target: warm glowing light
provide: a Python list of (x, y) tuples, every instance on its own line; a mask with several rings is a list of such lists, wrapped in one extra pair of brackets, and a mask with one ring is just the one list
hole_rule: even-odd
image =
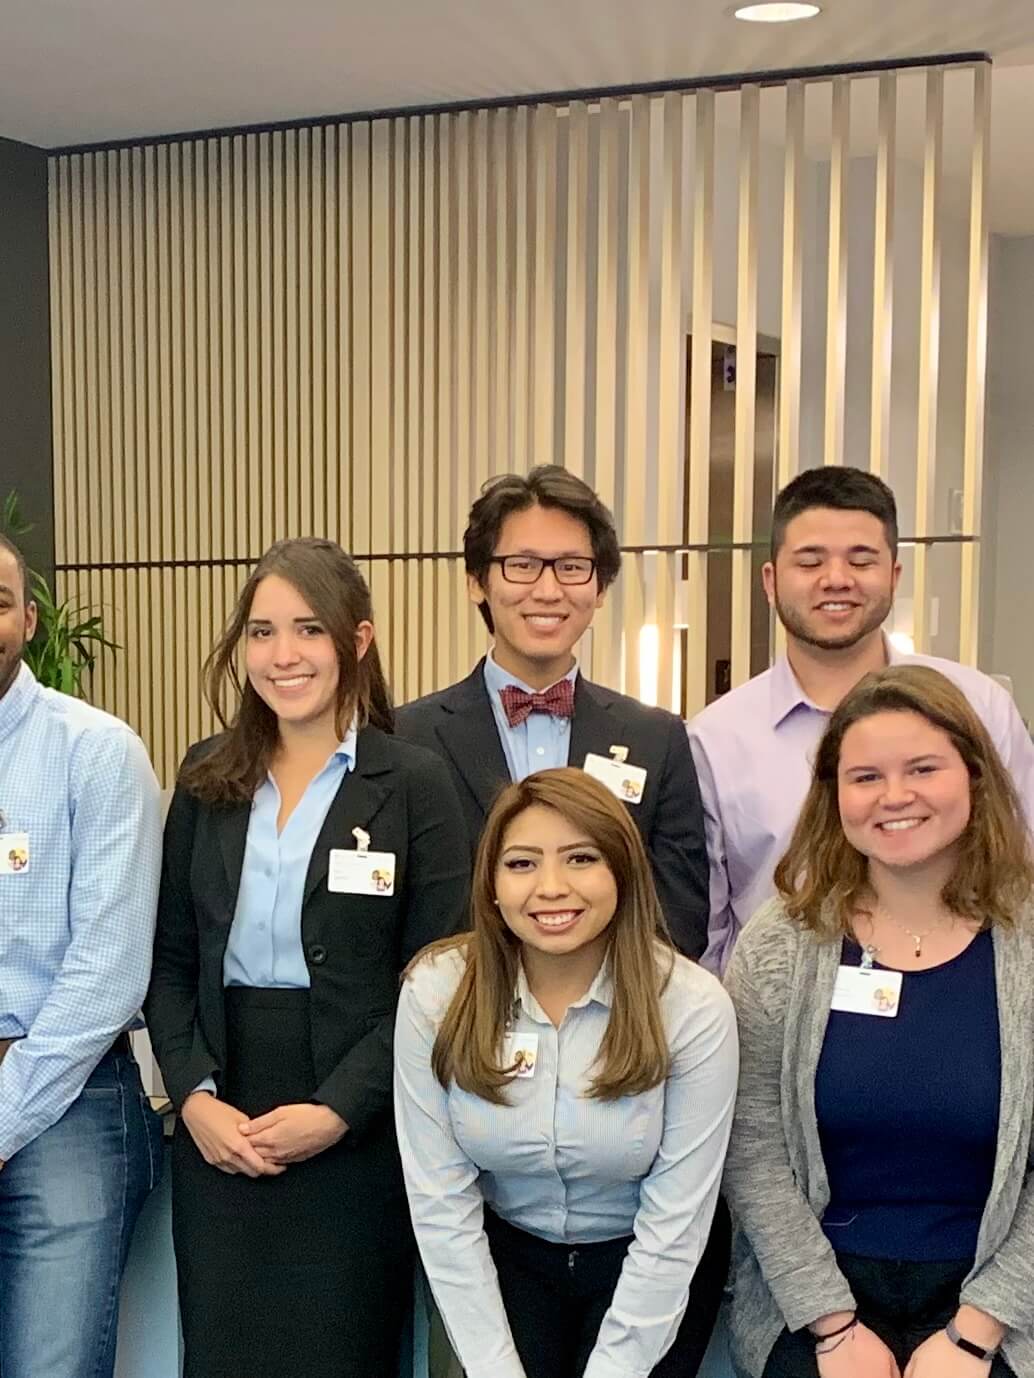
[(641, 627), (639, 638), (639, 699), (645, 704), (656, 706), (658, 702), (659, 645), (659, 627), (654, 624), (646, 624)]
[(770, 23), (790, 22), (815, 17), (820, 11), (820, 6), (816, 4), (791, 2), (787, 0), (769, 0), (769, 2), (752, 4), (739, 7), (734, 12), (737, 19), (753, 22)]
[(913, 637), (903, 632), (889, 632), (888, 638), (892, 645), (902, 654), (911, 655), (915, 653), (915, 646)]

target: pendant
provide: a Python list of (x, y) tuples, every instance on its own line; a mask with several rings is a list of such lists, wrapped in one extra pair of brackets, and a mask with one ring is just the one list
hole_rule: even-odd
[(914, 955), (917, 959), (921, 957), (921, 949), (922, 935), (912, 934), (915, 944), (915, 948)]

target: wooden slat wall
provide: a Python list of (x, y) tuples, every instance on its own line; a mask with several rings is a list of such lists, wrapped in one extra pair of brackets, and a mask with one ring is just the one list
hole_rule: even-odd
[[(714, 91), (349, 122), (54, 157), (50, 182), (56, 546), (62, 594), (99, 606), (122, 651), (99, 670), (90, 694), (141, 730), (166, 781), (189, 742), (213, 728), (200, 694), (200, 667), (251, 563), (276, 537), (328, 533), (356, 554), (372, 586), (383, 652), (400, 701), (462, 676), (487, 641), (458, 558), (467, 507), (488, 475), (557, 459), (592, 482), (617, 513), (623, 543), (634, 548), (585, 648), (586, 668), (602, 680), (666, 705), (700, 706), (707, 690), (711, 351), (715, 304), (716, 181), (735, 181), (739, 281), (732, 313), (742, 349), (735, 443), (733, 681), (749, 674), (754, 466), (753, 348), (759, 329), (759, 180), (768, 157), (756, 86), (739, 92), (739, 161), (720, 158)], [(889, 440), (896, 76), (832, 81), (829, 196), (818, 232), (829, 248), (821, 283), (808, 282), (805, 110), (821, 83), (789, 82), (782, 149), (781, 365), (776, 478), (783, 483), (801, 466), (803, 302), (809, 286), (821, 294), (823, 453), (808, 461), (839, 462), (844, 446), (845, 343), (850, 329), (846, 253), (854, 83), (879, 83), (871, 381), (871, 467), (885, 471)], [(986, 254), (987, 70), (976, 68), (964, 491), (966, 535), (978, 536)], [(922, 337), (935, 347), (942, 71), (929, 79)], [(926, 479), (918, 479), (925, 533), (935, 534), (928, 496), (934, 472), (936, 356), (924, 354)], [(963, 650), (976, 645), (976, 556), (963, 560)]]

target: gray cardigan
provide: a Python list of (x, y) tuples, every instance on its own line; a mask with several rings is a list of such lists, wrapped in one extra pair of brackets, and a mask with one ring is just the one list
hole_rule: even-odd
[[(854, 1299), (819, 1223), (831, 1197), (816, 1122), (815, 1081), (840, 955), (840, 942), (820, 940), (788, 919), (779, 900), (765, 904), (743, 929), (725, 979), (739, 1020), (741, 1055), (739, 1092), (725, 1178), (725, 1190), (739, 1228), (734, 1253), (734, 1291), (730, 1323), (735, 1363), (753, 1378), (761, 1378), (768, 1355), (784, 1326), (796, 1331), (830, 1312), (854, 1309)], [(961, 1300), (985, 1311), (1007, 1327), (1003, 1353), (1019, 1378), (1034, 1378), (1034, 1179), (1029, 1180), (1034, 1102), (1034, 907), (1028, 907), (1014, 927), (993, 929), (1002, 1068), (999, 1132), (991, 1191), (981, 1220), (974, 1266), (962, 1287)]]

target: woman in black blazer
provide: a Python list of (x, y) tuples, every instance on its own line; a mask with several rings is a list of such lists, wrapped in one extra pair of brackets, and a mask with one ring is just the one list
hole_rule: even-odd
[(412, 1242), (391, 1114), (392, 1027), (400, 973), (421, 946), (464, 926), (469, 860), (461, 810), (445, 767), (434, 755), (392, 736), (392, 710), (374, 639), (369, 591), (353, 561), (331, 541), (308, 539), (278, 542), (261, 558), (205, 668), (205, 691), (226, 730), (189, 750), (167, 819), (153, 976), (145, 1013), (164, 1081), (180, 1116), (173, 1148), (173, 1218), (187, 1378), (280, 1378), (287, 1371), (313, 1378), (389, 1378), (396, 1370), (399, 1337), (410, 1293)]

